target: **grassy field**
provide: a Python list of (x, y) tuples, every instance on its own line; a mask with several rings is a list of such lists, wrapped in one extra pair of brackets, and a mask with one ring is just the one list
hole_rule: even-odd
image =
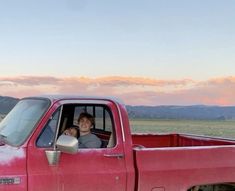
[[(234, 138), (235, 140), (235, 120), (216, 121), (214, 120), (174, 120), (152, 119), (131, 119), (130, 121), (131, 129), (133, 133), (186, 133), (199, 135), (203, 135), (228, 138)], [(1, 115), (0, 117), (0, 122), (1, 120)]]
[(132, 132), (143, 133), (143, 132), (150, 133), (166, 133), (170, 132), (181, 133), (187, 133), (201, 135), (214, 136), (218, 137), (231, 138), (235, 138), (235, 120), (230, 120), (232, 121), (227, 120), (223, 121), (207, 120), (172, 120), (152, 119), (131, 119), (130, 121)]

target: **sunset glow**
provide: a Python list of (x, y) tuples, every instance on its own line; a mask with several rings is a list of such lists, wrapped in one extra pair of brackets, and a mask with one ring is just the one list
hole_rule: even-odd
[(215, 79), (210, 79), (206, 81), (197, 81), (188, 79), (182, 80), (163, 80), (147, 78), (133, 77), (110, 76), (98, 78), (80, 77), (69, 77), (61, 78), (38, 76), (21, 76), (17, 77), (0, 77), (0, 85), (2, 90), (2, 94), (19, 98), (27, 96), (31, 96), (41, 94), (69, 94), (86, 95), (109, 96), (114, 96), (123, 99), (127, 104), (136, 105), (191, 105), (195, 104), (218, 105), (235, 105), (235, 100), (233, 95), (235, 94), (235, 78), (231, 77)]
[(173, 0), (161, 1), (124, 0), (114, 1), (101, 0), (97, 1), (72, 0), (50, 1), (12, 1), (2, 1), (0, 8), (0, 85), (1, 89), (0, 96), (22, 97), (43, 94), (65, 94), (114, 96), (123, 99), (126, 104), (137, 105), (193, 105), (197, 104), (216, 105), (235, 105), (234, 95), (235, 91), (235, 27), (234, 23), (235, 17), (235, 1), (231, 0), (223, 1), (218, 0), (192, 1)]

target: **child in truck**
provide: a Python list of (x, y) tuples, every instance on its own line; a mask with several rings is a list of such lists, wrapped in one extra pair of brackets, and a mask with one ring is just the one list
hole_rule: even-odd
[(79, 135), (78, 130), (75, 126), (74, 126), (67, 128), (63, 133), (63, 134), (75, 137), (76, 138), (78, 138), (78, 133)]

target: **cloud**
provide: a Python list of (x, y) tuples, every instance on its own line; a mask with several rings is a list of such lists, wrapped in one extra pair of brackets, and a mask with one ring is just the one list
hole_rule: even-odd
[(92, 85), (109, 86), (130, 86), (134, 85), (149, 86), (179, 86), (186, 85), (190, 83), (193, 83), (193, 81), (189, 79), (177, 80), (162, 80), (154, 79), (139, 77), (132, 77), (112, 76), (95, 78), (81, 77), (71, 77), (59, 78), (47, 76), (20, 76), (18, 77), (0, 77), (0, 84), (9, 83), (17, 85), (18, 84), (28, 86), (46, 85), (49, 84), (58, 84), (62, 83), (67, 84), (75, 84), (73, 83), (80, 84)]
[(56, 84), (61, 79), (57, 78), (48, 76), (42, 77), (42, 76), (37, 77), (31, 76), (20, 76), (18, 77), (0, 77), (0, 86), (4, 86), (4, 84), (9, 84), (17, 86), (17, 85), (26, 86), (35, 86), (49, 84)]
[(198, 81), (190, 79), (182, 79), (178, 80), (168, 79), (157, 79), (140, 77), (110, 76), (93, 78), (85, 77), (66, 77), (62, 78), (49, 76), (19, 76), (17, 77), (0, 77), (1, 94), (4, 95), (16, 97), (20, 97), (31, 96), (41, 94), (75, 94), (105, 96), (113, 96), (118, 97), (124, 100), (126, 104), (137, 105), (187, 105), (198, 104), (221, 105), (235, 105), (235, 101), (234, 97), (235, 93), (235, 77), (232, 76), (210, 79), (203, 81)]
[(180, 86), (188, 84), (193, 82), (193, 81), (188, 79), (178, 80), (160, 80), (147, 78), (139, 77), (124, 77), (116, 76), (113, 76), (109, 77), (104, 77), (96, 79), (98, 84), (112, 86), (114, 85), (119, 86), (130, 86), (134, 85), (149, 86)]

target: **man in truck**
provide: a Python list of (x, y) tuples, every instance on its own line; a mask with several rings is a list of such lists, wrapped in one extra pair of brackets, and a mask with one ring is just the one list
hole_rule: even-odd
[(91, 114), (87, 113), (81, 113), (78, 119), (78, 124), (79, 128), (80, 136), (78, 139), (79, 143), (79, 148), (100, 148), (102, 143), (100, 139), (95, 135), (91, 133), (91, 130), (92, 128), (95, 123), (94, 117)]

